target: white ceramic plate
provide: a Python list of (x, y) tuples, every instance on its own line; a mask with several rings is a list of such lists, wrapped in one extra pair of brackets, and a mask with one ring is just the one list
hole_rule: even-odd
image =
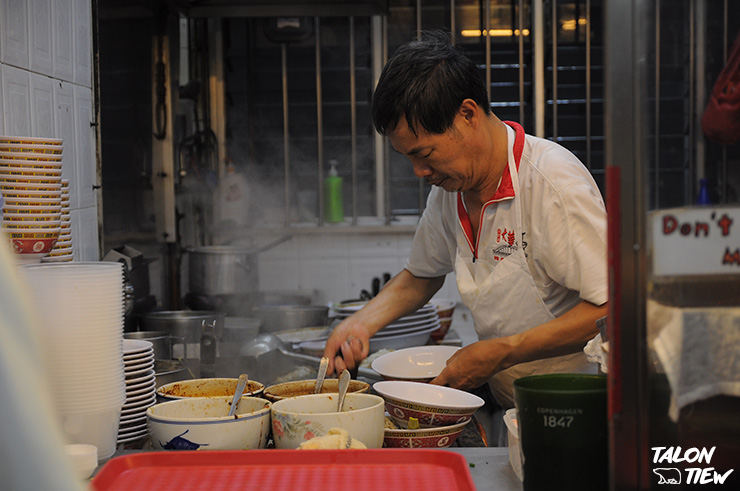
[(433, 345), (435, 346), (423, 346), (407, 348), (384, 354), (373, 361), (371, 367), (382, 376), (395, 379), (406, 379), (413, 380), (430, 379), (436, 377), (446, 365), (447, 360), (461, 348), (453, 346)]

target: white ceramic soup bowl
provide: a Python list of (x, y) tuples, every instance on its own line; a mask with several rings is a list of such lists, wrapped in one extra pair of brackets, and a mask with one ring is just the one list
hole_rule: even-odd
[(385, 422), (383, 398), (375, 395), (360, 393), (346, 393), (342, 413), (336, 413), (338, 394), (328, 393), (324, 394), (314, 394), (288, 398), (272, 403), (272, 434), (275, 447), (279, 449), (295, 449), (302, 443), (318, 436), (324, 436), (333, 428), (341, 428), (347, 431), (352, 438), (361, 442), (368, 448), (381, 448), (383, 443)]
[(232, 396), (217, 397), (189, 398), (157, 404), (148, 408), (146, 412), (148, 429), (151, 443), (155, 450), (241, 450), (265, 448), (270, 430), (270, 402), (264, 399), (252, 397), (244, 397), (239, 401), (235, 416), (227, 416)]
[(427, 345), (402, 349), (386, 353), (373, 361), (371, 367), (386, 380), (400, 380), (424, 382), (430, 381), (439, 375), (446, 365), (447, 360), (460, 349), (459, 347), (438, 345)]
[(385, 406), (391, 418), (402, 427), (406, 428), (410, 417), (417, 418), (421, 428), (444, 426), (456, 424), (469, 420), (477, 409), (484, 405), (484, 400), (473, 394), (458, 389), (425, 383), (402, 381), (382, 381), (373, 384), (373, 390), (382, 396), (385, 401)]

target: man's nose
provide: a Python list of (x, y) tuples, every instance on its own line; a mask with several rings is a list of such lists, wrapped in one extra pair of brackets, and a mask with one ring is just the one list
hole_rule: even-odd
[(412, 159), (413, 170), (415, 175), (420, 178), (426, 177), (432, 174), (433, 170), (429, 166), (422, 162), (416, 159)]

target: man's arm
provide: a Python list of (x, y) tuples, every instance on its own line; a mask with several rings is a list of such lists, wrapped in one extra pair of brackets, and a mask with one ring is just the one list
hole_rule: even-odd
[(587, 301), (583, 301), (558, 318), (511, 336), (476, 342), (458, 351), (448, 360), (446, 368), (431, 383), (449, 386), (465, 390), (481, 386), (498, 372), (521, 363), (579, 352), (598, 332), (595, 321), (606, 315), (608, 309), (607, 302), (599, 307)]
[(369, 354), (369, 339), (381, 329), (395, 320), (420, 308), (440, 289), (444, 282), (445, 276), (427, 278), (416, 276), (404, 269), (386, 284), (376, 297), (372, 299), (358, 312), (338, 324), (327, 341), (324, 356), (329, 358), (328, 373), (339, 372), (346, 368), (352, 370)]

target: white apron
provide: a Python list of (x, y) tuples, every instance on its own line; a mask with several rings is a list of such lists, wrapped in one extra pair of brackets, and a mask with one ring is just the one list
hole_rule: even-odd
[[(458, 219), (460, 223), (457, 234), (457, 251), (454, 268), (461, 300), (472, 312), (476, 332), (480, 340), (484, 340), (516, 334), (554, 319), (554, 315), (548, 310), (540, 296), (527, 264), (523, 247), (523, 223), (518, 175), (518, 170), (523, 150), (525, 136), (523, 128), (517, 123), (505, 122), (516, 131), (515, 144), (509, 154), (508, 165), (515, 196), (492, 204), (496, 206), (494, 217), (481, 219), (477, 243), (471, 232), (468, 218), (462, 202), (462, 196), (458, 195)], [(489, 380), (489, 385), (494, 396), (504, 409), (513, 407), (513, 381), (522, 376), (543, 373), (596, 373), (596, 367), (588, 362), (584, 354), (579, 353), (520, 364), (498, 373)]]

